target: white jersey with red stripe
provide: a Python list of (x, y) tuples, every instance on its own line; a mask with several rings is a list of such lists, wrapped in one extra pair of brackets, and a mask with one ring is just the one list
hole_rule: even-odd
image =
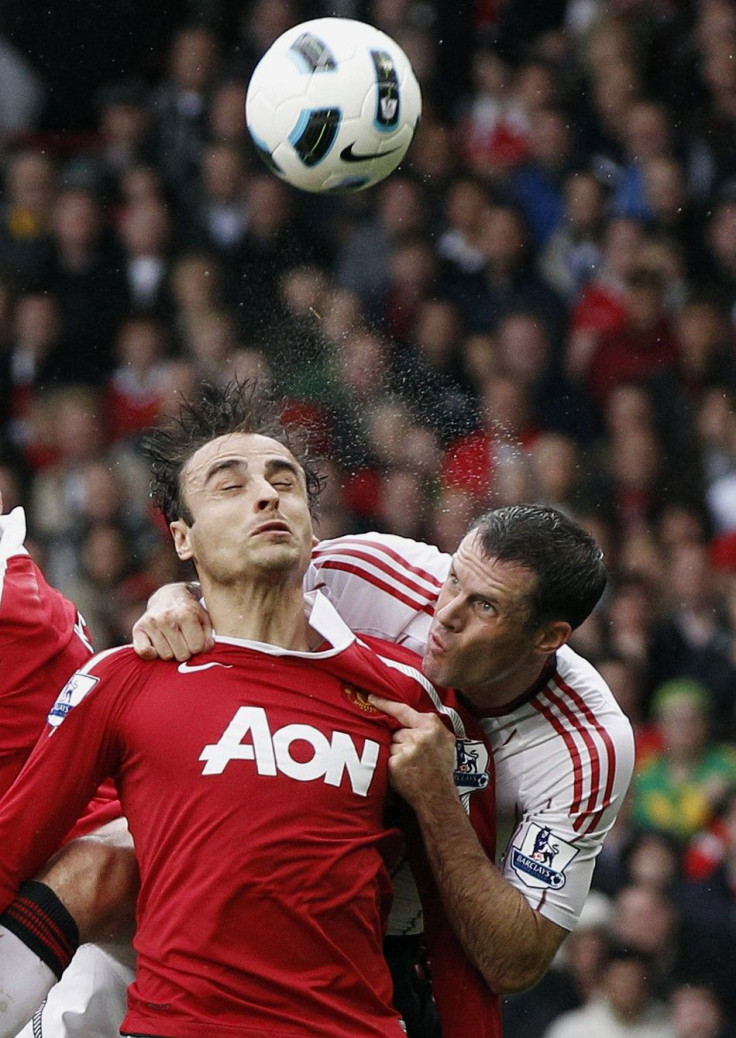
[[(567, 929), (574, 929), (590, 887), (595, 859), (623, 801), (633, 771), (634, 745), (631, 725), (596, 669), (566, 645), (551, 659), (540, 680), (523, 698), (479, 719), (494, 752), (498, 817), (498, 861), (508, 881), (545, 917)], [(430, 546), (393, 535), (366, 534), (333, 539), (318, 544), (307, 579), (311, 587), (321, 586), (350, 627), (401, 643), (423, 654), (434, 606), (450, 565), (450, 556)]]

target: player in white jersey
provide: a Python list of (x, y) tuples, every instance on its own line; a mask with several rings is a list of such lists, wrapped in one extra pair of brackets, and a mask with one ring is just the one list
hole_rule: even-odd
[[(517, 699), (479, 713), (480, 724), (489, 738), (494, 753), (498, 817), (497, 849), (504, 876), (542, 915), (567, 931), (573, 929), (588, 893), (596, 857), (618, 811), (633, 768), (633, 743), (629, 724), (601, 675), (568, 645), (561, 645), (540, 673), (538, 680)], [(433, 547), (392, 535), (371, 533), (334, 539), (318, 544), (308, 576), (310, 586), (321, 586), (351, 628), (404, 644), (424, 657), (436, 604), (453, 559)]]

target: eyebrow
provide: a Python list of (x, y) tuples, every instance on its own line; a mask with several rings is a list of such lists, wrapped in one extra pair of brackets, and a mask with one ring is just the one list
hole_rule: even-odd
[(207, 472), (203, 483), (207, 485), (211, 483), (213, 479), (221, 473), (229, 471), (236, 472), (247, 471), (247, 464), (241, 460), (237, 459), (225, 459), (214, 462)]
[[(247, 462), (242, 459), (233, 458), (215, 461), (207, 472), (204, 482), (208, 486), (215, 477), (224, 472), (231, 472), (239, 474), (247, 474), (248, 468)], [(266, 475), (270, 476), (281, 471), (288, 471), (298, 479), (302, 470), (295, 463), (286, 458), (276, 457), (266, 461), (265, 466)]]

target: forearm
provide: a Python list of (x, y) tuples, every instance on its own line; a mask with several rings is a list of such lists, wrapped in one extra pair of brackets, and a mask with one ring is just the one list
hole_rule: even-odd
[(426, 853), (449, 920), (469, 958), (495, 993), (502, 995), (524, 990), (537, 982), (545, 972), (565, 933), (533, 910), (521, 893), (512, 886), (486, 855), (454, 790), (447, 789), (446, 793), (423, 796), (415, 805), (415, 811), (423, 837)]

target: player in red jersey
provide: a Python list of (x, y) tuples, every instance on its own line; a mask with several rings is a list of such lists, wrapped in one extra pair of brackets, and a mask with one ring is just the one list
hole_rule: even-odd
[[(138, 970), (122, 1032), (171, 1038), (206, 1038), (210, 1035), (398, 1036), (404, 1033), (391, 1001), (391, 980), (381, 952), (385, 900), (390, 888), (385, 858), (397, 833), (382, 821), (393, 722), (365, 701), (368, 690), (404, 699), (423, 712), (437, 708), (450, 719), (456, 737), (464, 734), (458, 712), (441, 706), (429, 682), (405, 664), (391, 664), (353, 636), (319, 592), (305, 601), (301, 587), (313, 540), (309, 502), (317, 484), (311, 469), (300, 465), (276, 428), (264, 428), (231, 392), (211, 393), (198, 408), (184, 411), (180, 434), (160, 429), (152, 438), (156, 496), (170, 523), (178, 556), (194, 561), (219, 636), (211, 653), (191, 664), (143, 664), (129, 648), (108, 651), (90, 661), (66, 685), (49, 716), (48, 730), (0, 807), (0, 905), (8, 905), (22, 880), (42, 866), (103, 776), (114, 772), (142, 871), (137, 934)], [(488, 774), (483, 783), (470, 783), (463, 795), (477, 802), (489, 794)], [(57, 778), (63, 770), (70, 777), (63, 791)]]
[[(26, 523), (21, 507), (4, 516), (0, 497), (0, 656), (2, 663), (0, 686), (0, 793), (7, 791), (33, 748), (59, 691), (74, 671), (88, 660), (93, 652), (88, 628), (76, 607), (56, 589), (49, 585), (25, 547)], [(23, 1038), (31, 1038), (40, 1032), (47, 1038), (69, 1038), (89, 1034), (92, 1027), (101, 1033), (115, 1034), (124, 1009), (124, 990), (132, 978), (127, 950), (86, 944), (79, 951), (61, 989), (57, 989), (38, 1012), (34, 1027), (22, 1032)], [(125, 827), (113, 782), (104, 782), (66, 839), (71, 840), (94, 832), (96, 848), (124, 837)], [(30, 958), (41, 996), (60, 978), (63, 965), (42, 946), (43, 959)], [(27, 919), (5, 920), (13, 928), (3, 934), (3, 949), (14, 943), (18, 949), (32, 928)], [(21, 1019), (40, 1001), (37, 996), (26, 1011), (15, 1003)], [(87, 885), (87, 896), (94, 900), (94, 883)], [(116, 868), (120, 866), (118, 854), (114, 852)]]

